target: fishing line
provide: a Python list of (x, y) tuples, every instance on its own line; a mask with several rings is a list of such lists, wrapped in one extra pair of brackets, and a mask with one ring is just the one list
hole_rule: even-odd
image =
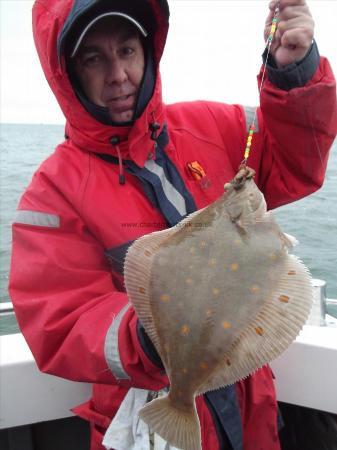
[[(274, 13), (268, 38), (267, 39), (265, 48), (265, 52), (267, 48), (267, 53), (263, 67), (261, 81), (259, 91), (259, 98), (261, 95), (264, 83), (268, 59), (271, 50), (271, 46), (274, 39), (277, 28), (279, 17), (280, 6), (280, 2), (278, 1), (275, 7)], [(247, 165), (246, 164), (249, 157), (253, 138), (254, 133), (258, 107), (256, 107), (254, 114), (253, 119), (249, 127), (248, 135), (246, 143), (246, 147), (244, 153), (244, 158), (241, 164)]]

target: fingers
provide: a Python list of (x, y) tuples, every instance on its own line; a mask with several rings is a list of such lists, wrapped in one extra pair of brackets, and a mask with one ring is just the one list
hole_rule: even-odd
[[(309, 9), (306, 4), (298, 5), (299, 4), (294, 5), (294, 0), (291, 0), (293, 4), (283, 7), (280, 11), (277, 17), (278, 19), (278, 27), (281, 22), (285, 22), (296, 17), (300, 19), (308, 17), (312, 17)], [(273, 17), (275, 12), (275, 8), (271, 8), (268, 15), (265, 23), (266, 27), (271, 25)], [(273, 2), (269, 5), (274, 5), (275, 2)]]
[(314, 33), (314, 22), (310, 13), (306, 7), (298, 6), (300, 7), (286, 7), (280, 14), (278, 26), (278, 31), (281, 36), (281, 45), (294, 46), (300, 45), (302, 47), (310, 47)]
[(306, 1), (307, 0), (282, 0), (276, 1), (278, 0), (272, 0), (269, 5), (269, 8), (273, 11), (274, 11), (278, 3), (279, 5), (280, 11), (289, 6), (303, 6), (307, 4)]
[(312, 35), (306, 30), (301, 31), (303, 32), (298, 32), (298, 29), (292, 29), (294, 30), (290, 30), (280, 36), (281, 45), (286, 48), (302, 48), (309, 49), (307, 48), (311, 45), (312, 39)]
[(270, 32), (272, 20), (274, 16), (276, 6), (279, 5), (278, 22), (277, 29), (271, 47), (271, 51), (279, 65), (285, 65), (303, 58), (311, 45), (314, 33), (314, 22), (309, 9), (305, 0), (274, 0), (269, 3), (270, 10), (266, 22), (264, 33), (266, 40)]
[[(275, 39), (280, 38), (284, 34), (296, 29), (301, 35), (300, 40), (305, 40), (311, 43), (314, 32), (314, 22), (309, 9), (304, 0), (280, 0), (280, 11), (278, 17), (277, 34), (275, 35)], [(267, 35), (269, 31), (274, 13), (275, 6), (277, 2), (274, 0), (270, 4), (271, 8), (265, 24), (265, 35)], [(289, 36), (293, 36), (292, 32)], [(294, 39), (289, 37), (288, 37), (288, 39)]]

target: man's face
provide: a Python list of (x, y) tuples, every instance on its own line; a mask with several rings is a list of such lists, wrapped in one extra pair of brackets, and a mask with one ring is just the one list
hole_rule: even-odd
[(90, 30), (83, 40), (75, 58), (75, 72), (85, 94), (92, 103), (108, 108), (112, 121), (116, 123), (128, 122), (132, 119), (138, 94), (144, 71), (145, 62), (143, 47), (138, 32), (134, 26), (119, 18), (108, 18), (100, 21)]

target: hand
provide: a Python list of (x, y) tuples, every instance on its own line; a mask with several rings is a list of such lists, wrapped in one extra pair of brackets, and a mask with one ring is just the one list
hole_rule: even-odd
[[(311, 46), (314, 33), (314, 22), (305, 0), (280, 0), (280, 10), (278, 18), (278, 25), (271, 47), (271, 52), (279, 68), (298, 61), (304, 58)], [(269, 35), (275, 8), (278, 1), (274, 0), (269, 4), (270, 12), (266, 21), (264, 34), (266, 40)]]

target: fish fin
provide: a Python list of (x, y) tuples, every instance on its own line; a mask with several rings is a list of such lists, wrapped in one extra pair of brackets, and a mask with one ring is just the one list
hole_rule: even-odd
[(174, 227), (145, 235), (136, 240), (130, 247), (127, 252), (124, 264), (124, 280), (126, 289), (128, 296), (136, 311), (137, 315), (145, 330), (161, 357), (163, 357), (163, 350), (161, 348), (158, 336), (153, 319), (149, 297), (151, 272), (155, 257), (161, 245), (174, 234), (180, 231), (184, 227), (188, 227), (191, 220), (200, 214), (206, 208), (204, 208), (190, 214)]
[(177, 409), (172, 403), (169, 396), (156, 399), (147, 404), (139, 411), (139, 415), (142, 420), (149, 425), (150, 429), (172, 445), (180, 449), (189, 450), (201, 450), (201, 440), (200, 425), (194, 402), (188, 410)]
[(283, 234), (288, 242), (287, 246), (290, 248), (291, 248), (299, 244), (298, 240), (293, 236), (289, 234), (285, 233), (283, 233)]
[(231, 384), (246, 377), (253, 372), (277, 357), (290, 345), (297, 336), (308, 318), (312, 304), (313, 292), (310, 273), (304, 264), (294, 255), (289, 254), (278, 283), (271, 297), (263, 306), (254, 321), (247, 326), (225, 355), (220, 365), (198, 390), (199, 394)]
[(128, 250), (124, 264), (124, 280), (128, 296), (134, 307), (138, 317), (149, 337), (159, 353), (161, 353), (160, 342), (156, 331), (149, 297), (150, 285), (150, 280), (151, 270), (155, 256), (162, 242), (167, 238), (168, 230), (158, 231), (144, 236), (136, 240)]

